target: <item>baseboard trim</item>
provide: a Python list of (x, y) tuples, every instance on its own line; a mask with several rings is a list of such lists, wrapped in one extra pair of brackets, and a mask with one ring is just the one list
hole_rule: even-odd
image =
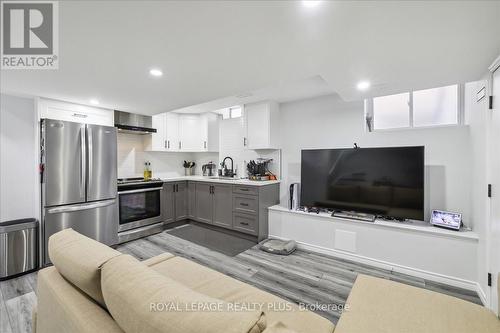
[(488, 299), (485, 292), (484, 291), (481, 287), (479, 283), (476, 282), (476, 291), (480, 299), (484, 306), (490, 308), (489, 304)]
[[(364, 256), (335, 249), (327, 248), (298, 241), (297, 242), (297, 248), (333, 256), (338, 258), (345, 259), (376, 267), (425, 279), (440, 283), (442, 283), (461, 288), (478, 292), (481, 299), (483, 301), (484, 294), (476, 281), (472, 281), (428, 271), (375, 259)], [(287, 239), (279, 236), (269, 235), (269, 238), (273, 238), (287, 240)]]

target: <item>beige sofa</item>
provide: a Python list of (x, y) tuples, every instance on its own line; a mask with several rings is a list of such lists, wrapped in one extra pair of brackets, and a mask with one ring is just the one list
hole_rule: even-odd
[[(297, 306), (270, 294), (188, 260), (166, 253), (141, 262), (68, 229), (51, 236), (49, 243), (49, 253), (54, 266), (41, 270), (38, 275), (38, 313), (34, 313), (34, 328), (37, 333), (68, 332), (156, 333), (165, 332), (193, 333), (197, 332), (258, 333), (332, 333), (335, 327), (331, 322), (311, 312), (300, 310)], [(346, 308), (335, 329), (335, 333), (399, 333), (403, 332), (442, 333), (448, 332), (461, 333), (500, 333), (500, 320), (488, 309), (450, 296), (382, 279), (359, 275), (347, 300)], [(216, 304), (222, 306), (214, 311), (201, 308), (194, 311), (184, 308), (158, 309), (160, 304)], [(264, 305), (264, 308), (239, 310), (228, 308), (229, 304), (254, 304)]]
[(312, 312), (299, 309), (296, 305), (188, 260), (166, 253), (141, 262), (81, 235), (69, 228), (51, 236), (49, 240), (49, 255), (54, 266), (40, 270), (38, 274), (38, 300), (37, 311), (34, 315), (34, 330), (38, 333), (71, 332), (127, 332), (166, 332), (192, 333), (197, 332), (288, 333), (333, 332), (334, 326), (330, 321)]

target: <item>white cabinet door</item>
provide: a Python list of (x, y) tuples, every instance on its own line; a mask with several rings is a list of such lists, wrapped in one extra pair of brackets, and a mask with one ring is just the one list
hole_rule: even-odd
[(199, 132), (200, 146), (200, 151), (208, 151), (208, 113), (207, 113), (199, 115), (199, 119), (200, 133)]
[(158, 131), (155, 133), (151, 134), (151, 151), (163, 151), (167, 150), (166, 135), (166, 113), (155, 115), (152, 116), (152, 127)]
[(179, 150), (184, 151), (201, 151), (202, 144), (201, 133), (201, 128), (199, 119), (199, 115), (187, 114), (179, 114), (179, 131), (180, 135)]
[(165, 136), (166, 143), (165, 143), (167, 151), (179, 151), (179, 115), (175, 113), (167, 112), (165, 120), (166, 120), (165, 124), (166, 128), (166, 138)]
[(245, 144), (248, 149), (279, 149), (279, 111), (278, 104), (274, 102), (266, 102), (261, 103), (245, 105), (245, 109), (244, 113), (246, 125), (246, 135)]
[(256, 104), (245, 106), (245, 110), (247, 130), (247, 145), (249, 149), (255, 149), (266, 148), (269, 146), (270, 134), (270, 115), (268, 106), (265, 102), (260, 104)]

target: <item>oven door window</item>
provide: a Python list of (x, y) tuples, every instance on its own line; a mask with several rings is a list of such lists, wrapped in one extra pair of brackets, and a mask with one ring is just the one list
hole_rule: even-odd
[(160, 216), (161, 212), (160, 190), (157, 191), (151, 191), (135, 193), (120, 194), (119, 199), (119, 209), (120, 219), (119, 223), (123, 224)]

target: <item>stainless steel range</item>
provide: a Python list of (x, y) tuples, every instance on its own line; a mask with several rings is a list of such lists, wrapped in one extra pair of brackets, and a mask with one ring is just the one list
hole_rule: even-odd
[(164, 213), (164, 199), (163, 182), (159, 179), (145, 180), (142, 178), (127, 178), (125, 179), (118, 179), (118, 196), (119, 216), (118, 239), (119, 243), (121, 243), (163, 231)]

